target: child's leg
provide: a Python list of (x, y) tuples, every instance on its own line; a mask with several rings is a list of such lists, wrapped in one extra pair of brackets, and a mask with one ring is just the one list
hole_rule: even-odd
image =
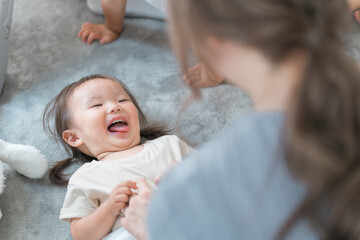
[(121, 32), (123, 28), (123, 24), (125, 16), (125, 14), (126, 0), (101, 0), (102, 9), (103, 9), (106, 22), (106, 26), (112, 30), (119, 33)]
[(85, 43), (85, 41), (89, 44), (91, 44), (93, 40), (100, 40), (100, 43), (108, 43), (113, 41), (118, 38), (123, 28), (123, 24), (125, 15), (126, 0), (101, 0), (101, 3), (103, 10), (105, 18), (105, 24), (100, 24), (84, 23), (81, 27), (81, 29), (78, 35)]

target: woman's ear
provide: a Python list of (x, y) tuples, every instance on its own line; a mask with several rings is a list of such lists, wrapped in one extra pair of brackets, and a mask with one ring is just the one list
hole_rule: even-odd
[(73, 147), (78, 147), (82, 145), (83, 143), (82, 139), (80, 138), (74, 130), (65, 130), (62, 135), (63, 138), (65, 142), (69, 145)]

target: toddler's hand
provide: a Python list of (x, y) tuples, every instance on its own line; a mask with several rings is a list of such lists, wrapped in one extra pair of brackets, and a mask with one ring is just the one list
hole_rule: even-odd
[(129, 180), (121, 183), (114, 188), (106, 202), (108, 208), (110, 212), (116, 215), (119, 215), (122, 209), (128, 204), (130, 197), (132, 194), (131, 188), (136, 188), (136, 183), (132, 181)]
[(147, 226), (146, 222), (148, 205), (152, 194), (152, 190), (149, 186), (145, 178), (138, 180), (137, 184), (138, 190), (138, 194), (134, 195), (131, 200), (128, 208), (126, 208), (124, 215), (121, 219), (121, 223), (136, 239), (140, 240), (144, 240), (148, 239)]
[(187, 85), (188, 85), (199, 88), (204, 88), (216, 86), (220, 84), (224, 81), (224, 78), (219, 76), (211, 71), (202, 63), (198, 63), (193, 66), (189, 68), (188, 68), (187, 72), (183, 75), (183, 79)]
[(78, 38), (79, 36), (81, 38), (83, 42), (88, 42), (86, 43), (90, 44), (95, 40), (100, 40), (100, 43), (103, 44), (109, 43), (113, 41), (119, 37), (120, 33), (112, 30), (109, 28), (104, 24), (83, 23), (85, 24), (82, 24), (81, 29), (78, 34)]

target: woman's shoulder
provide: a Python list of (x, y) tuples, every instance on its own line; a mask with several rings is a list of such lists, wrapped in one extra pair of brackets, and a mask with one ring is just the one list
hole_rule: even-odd
[(206, 148), (206, 151), (226, 151), (221, 153), (225, 155), (227, 151), (234, 152), (232, 151), (246, 153), (252, 150), (259, 151), (255, 148), (265, 149), (263, 148), (271, 147), (280, 140), (281, 135), (284, 122), (284, 114), (280, 112), (249, 112), (244, 114), (232, 124), (231, 124), (218, 134), (214, 136), (207, 142), (202, 145), (202, 148)]
[(198, 169), (194, 172), (194, 176), (201, 169), (202, 174), (214, 177), (214, 173), (218, 174), (222, 174), (234, 172), (235, 175), (239, 174), (239, 171), (245, 173), (256, 167), (258, 173), (265, 171), (275, 160), (283, 158), (282, 149), (282, 131), (284, 116), (282, 113), (259, 113), (251, 112), (245, 114), (232, 124), (227, 127), (221, 133), (214, 135), (211, 139), (200, 146), (197, 151), (187, 157), (186, 163), (182, 168), (188, 168), (182, 172), (192, 173), (191, 169)]
[[(241, 117), (235, 122), (225, 129), (219, 134), (214, 136), (207, 142), (198, 148), (198, 151), (188, 157), (182, 171), (191, 174), (193, 168), (197, 170), (192, 174), (197, 175), (200, 171), (204, 179), (223, 179), (224, 175), (236, 179), (243, 175), (256, 182), (260, 181), (275, 164), (280, 163), (284, 156), (283, 153), (282, 138), (283, 114), (279, 113), (247, 113)], [(280, 164), (281, 169), (284, 167)]]
[(284, 112), (257, 112), (251, 111), (244, 114), (237, 119), (234, 123), (230, 125), (225, 129), (225, 133), (231, 132), (236, 133), (249, 133), (250, 135), (257, 134), (266, 134), (270, 130), (279, 131), (283, 125), (284, 121)]

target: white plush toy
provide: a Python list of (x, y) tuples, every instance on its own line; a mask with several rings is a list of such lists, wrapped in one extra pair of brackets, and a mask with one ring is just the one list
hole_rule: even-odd
[[(45, 174), (48, 169), (48, 162), (46, 158), (41, 154), (39, 150), (32, 146), (27, 146), (19, 144), (11, 144), (4, 141), (0, 139), (0, 161), (1, 161), (6, 163), (16, 170), (18, 172), (23, 175), (27, 177), (36, 179), (40, 178)], [(0, 162), (0, 194), (2, 193), (5, 186), (4, 183), (5, 176), (4, 175), (2, 166)], [(1, 210), (0, 212), (0, 218), (2, 217)]]

